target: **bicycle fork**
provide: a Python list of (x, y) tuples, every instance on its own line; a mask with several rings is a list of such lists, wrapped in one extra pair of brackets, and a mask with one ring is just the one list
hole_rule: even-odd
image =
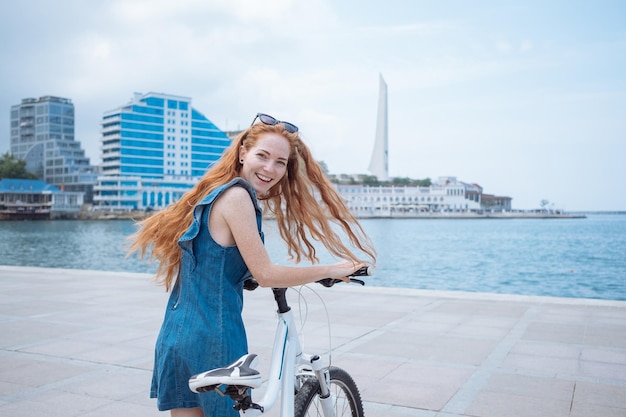
[(326, 366), (318, 355), (312, 355), (302, 354), (302, 361), (308, 365), (310, 365), (316, 378), (319, 383), (320, 389), (320, 393), (319, 400), (325, 417), (335, 417), (334, 399), (330, 390), (330, 377), (329, 368)]
[(319, 382), (320, 388), (320, 403), (325, 417), (335, 417), (335, 411), (332, 394), (330, 391), (330, 376), (328, 368), (323, 368), (325, 369), (315, 370), (315, 374)]

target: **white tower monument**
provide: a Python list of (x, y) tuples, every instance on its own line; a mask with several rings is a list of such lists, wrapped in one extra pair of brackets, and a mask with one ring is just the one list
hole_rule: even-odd
[(376, 176), (379, 181), (386, 181), (389, 179), (388, 162), (388, 121), (387, 98), (387, 86), (381, 74), (379, 75), (379, 93), (375, 142), (369, 167), (369, 170), (372, 175)]

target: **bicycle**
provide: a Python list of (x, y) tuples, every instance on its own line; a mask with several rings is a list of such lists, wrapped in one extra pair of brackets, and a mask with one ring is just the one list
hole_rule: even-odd
[[(257, 417), (270, 410), (276, 403), (280, 391), (281, 396), (280, 417), (300, 417), (313, 416), (336, 417), (364, 417), (363, 406), (359, 391), (352, 377), (344, 369), (326, 364), (320, 355), (303, 353), (293, 313), (286, 299), (286, 288), (272, 288), (278, 311), (278, 323), (274, 341), (266, 391), (262, 399), (256, 403), (252, 399), (252, 390), (261, 386), (263, 382), (260, 373), (254, 369), (258, 358), (256, 354), (248, 353), (228, 366), (207, 371), (192, 376), (189, 380), (189, 386), (192, 391), (199, 393), (215, 390), (222, 395), (229, 395), (235, 402), (234, 408), (239, 411), (240, 416)], [(370, 267), (364, 267), (351, 274), (350, 282), (364, 285), (363, 281), (351, 277), (370, 275)], [(327, 287), (345, 281), (327, 278), (316, 282)], [(247, 283), (246, 289), (252, 290), (259, 285), (254, 281)]]

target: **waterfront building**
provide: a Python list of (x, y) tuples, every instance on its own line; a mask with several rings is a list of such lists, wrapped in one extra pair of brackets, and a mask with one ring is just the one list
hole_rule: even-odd
[[(407, 217), (425, 215), (435, 213), (474, 213), (511, 211), (511, 198), (485, 194), (479, 185), (462, 182), (451, 176), (440, 177), (428, 187), (422, 186), (364, 185), (365, 175), (350, 175), (342, 174), (337, 176), (331, 176), (331, 180), (336, 183), (337, 190), (353, 213), (359, 217)], [(379, 91), (375, 140), (368, 171), (381, 182), (389, 184), (388, 143), (388, 119), (387, 86), (381, 74), (379, 80)]]
[(511, 198), (483, 194), (483, 189), (478, 185), (458, 181), (456, 177), (440, 177), (428, 187), (414, 186), (374, 186), (359, 184), (336, 184), (337, 190), (353, 213), (358, 217), (413, 217), (435, 213), (475, 213), (511, 211)]
[(26, 169), (36, 175), (39, 179), (67, 191), (84, 192), (86, 201), (91, 201), (92, 191), (96, 176), (95, 171), (80, 144), (75, 138), (75, 115), (74, 106), (70, 99), (52, 96), (44, 96), (37, 99), (33, 98), (24, 98), (20, 104), (11, 107), (10, 120), (10, 149), (13, 156), (26, 161)]
[(84, 202), (84, 192), (64, 191), (41, 180), (13, 179), (5, 178), (0, 180), (0, 220), (23, 220), (77, 217)]
[(193, 187), (211, 164), (218, 160), (231, 142), (228, 136), (200, 112), (192, 107), (191, 98), (153, 92), (145, 94), (135, 93), (131, 101), (122, 106), (104, 113), (102, 121), (101, 152), (102, 159), (101, 172), (95, 187), (94, 210), (142, 210), (161, 209), (180, 198), (182, 194)]
[[(201, 113), (192, 108), (190, 98), (156, 93), (136, 94), (128, 104), (105, 113), (102, 120), (101, 173), (95, 186), (94, 209), (110, 211), (159, 210), (176, 201), (197, 182), (211, 164), (219, 159), (224, 151), (241, 131), (223, 132)], [(482, 213), (511, 211), (511, 198), (485, 194), (479, 185), (460, 181), (451, 176), (441, 177), (427, 187), (419, 186), (363, 185), (367, 176), (342, 174), (331, 178), (340, 194), (354, 214), (359, 217), (407, 217), (440, 213)], [(378, 173), (377, 178), (388, 185), (387, 112), (386, 85), (381, 75), (376, 141), (369, 170)]]

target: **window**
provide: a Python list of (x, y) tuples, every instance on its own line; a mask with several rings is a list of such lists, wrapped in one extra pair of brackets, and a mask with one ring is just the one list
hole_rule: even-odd
[(164, 99), (159, 98), (155, 97), (149, 97), (145, 99), (146, 104), (150, 106), (157, 107), (164, 107)]

